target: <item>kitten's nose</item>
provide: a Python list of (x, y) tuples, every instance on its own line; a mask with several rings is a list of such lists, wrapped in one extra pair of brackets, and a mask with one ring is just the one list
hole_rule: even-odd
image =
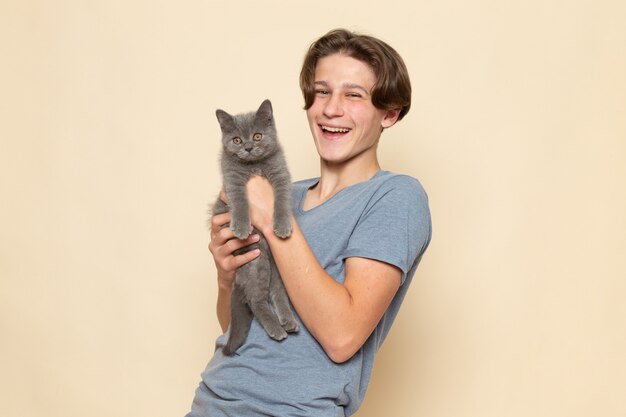
[(248, 152), (252, 150), (253, 146), (253, 144), (251, 143), (245, 143), (244, 148)]

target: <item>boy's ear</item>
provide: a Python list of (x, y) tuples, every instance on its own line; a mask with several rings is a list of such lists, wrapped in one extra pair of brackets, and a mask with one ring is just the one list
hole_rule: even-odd
[(400, 109), (392, 109), (394, 110), (390, 110), (386, 111), (385, 115), (381, 123), (382, 128), (385, 129), (390, 127), (394, 125), (398, 119), (400, 113)]

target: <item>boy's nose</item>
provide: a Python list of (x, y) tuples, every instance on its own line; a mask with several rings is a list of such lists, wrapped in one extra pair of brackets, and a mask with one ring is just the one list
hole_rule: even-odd
[(343, 115), (343, 102), (341, 96), (336, 94), (332, 94), (328, 99), (324, 108), (324, 112), (325, 116), (330, 117), (338, 117)]

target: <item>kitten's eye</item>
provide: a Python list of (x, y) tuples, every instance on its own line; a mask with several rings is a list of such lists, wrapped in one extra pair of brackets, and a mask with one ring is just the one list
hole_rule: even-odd
[(253, 140), (256, 141), (260, 141), (262, 138), (262, 134), (260, 133), (255, 133), (253, 136)]
[(241, 138), (237, 137), (236, 137), (232, 139), (233, 143), (237, 145), (241, 144), (242, 142)]

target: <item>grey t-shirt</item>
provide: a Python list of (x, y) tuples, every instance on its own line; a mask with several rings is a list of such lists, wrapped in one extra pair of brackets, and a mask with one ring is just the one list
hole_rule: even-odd
[(204, 371), (188, 417), (257, 416), (289, 417), (294, 416), (336, 417), (353, 415), (362, 402), (369, 382), (375, 354), (387, 334), (403, 300), (417, 266), (430, 241), (431, 225), (427, 196), (418, 181), (408, 176), (379, 171), (372, 179), (347, 187), (319, 206), (305, 211), (302, 205), (307, 191), (318, 183), (318, 179), (303, 180), (294, 184), (294, 215), (307, 241), (323, 268), (338, 282), (343, 282), (345, 259), (351, 257), (371, 258), (397, 266), (402, 272), (402, 284), (375, 330), (358, 352), (348, 361), (338, 364), (331, 361), (318, 343), (300, 322), (300, 331), (279, 342), (270, 339), (255, 319), (245, 344), (231, 357), (222, 356), (221, 348), (227, 339), (228, 333), (217, 338), (215, 354)]

